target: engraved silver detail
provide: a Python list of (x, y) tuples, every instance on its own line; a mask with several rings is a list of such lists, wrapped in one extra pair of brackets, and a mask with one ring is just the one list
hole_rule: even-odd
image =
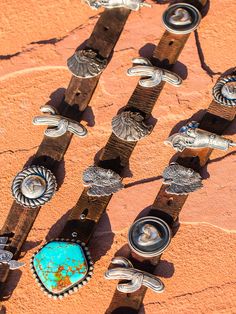
[(236, 145), (233, 141), (223, 137), (207, 131), (198, 128), (199, 123), (192, 121), (185, 126), (180, 129), (179, 133), (176, 133), (169, 137), (164, 143), (169, 146), (173, 147), (176, 151), (183, 152), (186, 148), (195, 149), (204, 148), (208, 147), (209, 148), (223, 150), (227, 150), (231, 147), (236, 146)]
[(165, 28), (170, 32), (176, 34), (187, 34), (193, 31), (197, 28), (200, 23), (201, 19), (201, 15), (199, 11), (192, 5), (185, 3), (177, 3), (168, 7), (167, 10), (163, 13), (163, 17), (162, 18)]
[(87, 192), (88, 196), (97, 196), (99, 197), (104, 196), (108, 196), (122, 189), (123, 185), (121, 181), (122, 179), (119, 175), (112, 170), (99, 167), (95, 166), (90, 166), (84, 171), (83, 176), (83, 182), (84, 186), (88, 186), (89, 188)]
[(155, 276), (151, 274), (134, 268), (131, 262), (127, 259), (123, 257), (117, 257), (112, 259), (112, 264), (116, 265), (120, 265), (122, 267), (117, 267), (110, 269), (105, 272), (105, 278), (111, 280), (127, 280), (127, 283), (119, 283), (117, 286), (117, 290), (123, 293), (132, 293), (140, 289), (142, 285), (148, 288), (157, 293), (163, 292), (164, 288), (164, 284), (160, 279)]
[(22, 263), (15, 260), (12, 260), (13, 254), (12, 252), (5, 250), (0, 250), (0, 265), (1, 263), (4, 264), (8, 264), (10, 270), (14, 270), (20, 268), (20, 267), (25, 265), (25, 263)]
[(236, 75), (228, 75), (219, 79), (213, 88), (212, 93), (215, 101), (220, 104), (224, 106), (232, 107), (236, 106)]
[(62, 116), (57, 114), (57, 111), (53, 107), (49, 105), (45, 105), (40, 108), (41, 113), (49, 113), (50, 115), (41, 116), (37, 116), (33, 119), (32, 123), (35, 125), (45, 125), (54, 128), (49, 128), (45, 130), (44, 134), (49, 137), (59, 137), (63, 135), (68, 131), (79, 137), (83, 137), (87, 135), (87, 130), (83, 125), (78, 122)]
[(107, 60), (100, 57), (96, 52), (91, 49), (86, 49), (88, 50), (81, 50), (75, 51), (75, 53), (67, 60), (67, 64), (68, 68), (73, 75), (77, 77), (84, 78), (91, 78), (96, 76), (100, 74), (105, 68), (107, 64)]
[(125, 111), (112, 118), (112, 130), (115, 135), (119, 138), (125, 141), (131, 142), (132, 141), (138, 141), (143, 138), (150, 134), (153, 128), (152, 124), (148, 126), (148, 125), (144, 123), (144, 117), (139, 113), (137, 112)]
[(7, 240), (8, 242), (8, 237), (3, 236), (1, 237), (0, 235), (0, 250), (3, 250), (7, 245), (8, 247)]
[(150, 9), (151, 5), (150, 4), (140, 0), (85, 0), (85, 3), (90, 7), (95, 10), (101, 7), (106, 8), (104, 9), (123, 8), (129, 9), (133, 11), (137, 11), (142, 7), (149, 7)]
[(165, 191), (170, 194), (181, 195), (185, 195), (191, 192), (193, 192), (201, 188), (202, 188), (202, 179), (199, 173), (195, 172), (193, 169), (184, 167), (176, 163), (172, 163), (167, 167), (166, 167), (163, 173), (163, 184), (169, 185), (168, 186)]
[(55, 193), (57, 185), (55, 176), (53, 175), (51, 171), (41, 166), (31, 166), (18, 173), (13, 181), (12, 186), (12, 194), (16, 201), (18, 203), (26, 207), (34, 208), (42, 205), (49, 201)]
[(127, 71), (127, 75), (130, 76), (139, 76), (143, 77), (139, 80), (139, 85), (146, 88), (150, 88), (154, 87), (158, 85), (163, 81), (175, 86), (180, 86), (182, 82), (182, 80), (178, 75), (173, 72), (160, 68), (153, 66), (152, 63), (146, 58), (141, 57), (137, 58), (134, 58), (132, 61), (134, 65), (133, 67), (128, 69)]

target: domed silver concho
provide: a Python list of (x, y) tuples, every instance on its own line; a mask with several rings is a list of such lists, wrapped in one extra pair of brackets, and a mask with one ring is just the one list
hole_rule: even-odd
[(137, 112), (125, 111), (115, 116), (112, 120), (112, 130), (115, 135), (122, 140), (130, 142), (131, 141), (138, 141), (151, 133), (153, 127), (154, 126), (150, 125), (149, 126), (144, 123), (144, 117), (139, 113)]
[(225, 106), (232, 107), (236, 106), (236, 75), (228, 75), (218, 80), (218, 81), (213, 88), (212, 93), (215, 101), (220, 104)]
[(13, 181), (12, 186), (12, 194), (16, 201), (18, 203), (26, 207), (34, 208), (42, 205), (49, 201), (55, 193), (57, 185), (55, 177), (51, 171), (41, 166), (31, 166), (18, 173)]
[(202, 179), (199, 173), (195, 172), (193, 169), (184, 167), (176, 163), (172, 163), (167, 167), (166, 167), (163, 173), (163, 184), (169, 185), (166, 189), (165, 191), (170, 194), (181, 195), (185, 195), (191, 192), (193, 192), (199, 189), (203, 186), (202, 183)]
[(91, 49), (86, 49), (88, 50), (81, 50), (75, 51), (75, 53), (67, 60), (67, 64), (68, 68), (72, 73), (74, 76), (82, 78), (91, 78), (96, 76), (100, 74), (105, 68), (107, 64), (107, 60), (100, 57), (96, 52)]
[(170, 6), (167, 9), (164, 13), (162, 17), (165, 28), (170, 32), (176, 34), (187, 34), (193, 31), (197, 28), (200, 23), (201, 19), (201, 15), (199, 11), (193, 6), (189, 4), (185, 3), (178, 3)]
[(120, 176), (112, 170), (99, 167), (95, 166), (90, 166), (84, 171), (83, 176), (83, 182), (84, 186), (88, 186), (89, 188), (87, 192), (88, 196), (95, 196), (99, 197), (104, 196), (108, 196), (122, 189), (123, 185), (121, 181), (122, 180)]

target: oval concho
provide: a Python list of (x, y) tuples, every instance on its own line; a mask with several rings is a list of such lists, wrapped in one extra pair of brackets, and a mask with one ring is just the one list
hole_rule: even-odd
[(41, 290), (51, 298), (55, 299), (62, 298), (77, 291), (91, 279), (93, 268), (93, 263), (91, 259), (89, 251), (85, 244), (77, 240), (58, 238), (49, 242), (48, 242), (34, 254), (31, 260), (31, 268), (36, 281), (41, 286)]

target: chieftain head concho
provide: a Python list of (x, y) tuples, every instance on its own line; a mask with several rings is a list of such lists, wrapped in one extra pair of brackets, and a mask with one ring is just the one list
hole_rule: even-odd
[(148, 125), (144, 123), (144, 117), (139, 113), (137, 112), (125, 111), (115, 116), (112, 120), (112, 130), (115, 135), (122, 140), (130, 142), (131, 141), (138, 141), (151, 133), (153, 127), (152, 125)]
[(183, 195), (193, 192), (199, 189), (203, 186), (202, 183), (202, 179), (199, 173), (195, 172), (193, 169), (184, 167), (176, 163), (172, 163), (167, 167), (166, 167), (163, 173), (163, 183), (167, 185), (166, 192), (170, 194)]
[(213, 96), (215, 101), (220, 104), (224, 106), (232, 107), (236, 106), (236, 75), (229, 75), (219, 79), (215, 85), (212, 91)]
[(99, 56), (96, 52), (91, 49), (86, 49), (88, 50), (79, 50), (74, 53), (67, 61), (67, 66), (74, 76), (84, 78), (91, 78), (96, 76), (100, 74), (105, 68), (107, 64), (107, 60)]
[(122, 180), (120, 176), (112, 170), (99, 167), (95, 166), (91, 166), (85, 170), (83, 174), (83, 182), (84, 186), (88, 186), (89, 188), (87, 192), (88, 196), (97, 196), (99, 197), (104, 196), (108, 196), (122, 189), (123, 185), (121, 181)]

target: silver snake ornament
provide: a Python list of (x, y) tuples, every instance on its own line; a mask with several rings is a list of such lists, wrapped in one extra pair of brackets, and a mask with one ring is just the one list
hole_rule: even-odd
[(85, 0), (84, 2), (90, 6), (91, 8), (96, 10), (97, 9), (101, 7), (108, 9), (119, 8), (125, 8), (133, 11), (137, 11), (142, 7), (151, 7), (151, 5), (143, 1), (139, 0)]
[(123, 266), (121, 267), (117, 267), (110, 269), (105, 272), (105, 278), (109, 280), (127, 280), (127, 283), (118, 283), (117, 290), (123, 293), (132, 293), (138, 290), (143, 286), (149, 288), (153, 291), (157, 293), (163, 292), (164, 288), (164, 284), (160, 279), (153, 275), (143, 271), (134, 268), (131, 262), (127, 259), (123, 257), (116, 257), (112, 259), (112, 264)]

